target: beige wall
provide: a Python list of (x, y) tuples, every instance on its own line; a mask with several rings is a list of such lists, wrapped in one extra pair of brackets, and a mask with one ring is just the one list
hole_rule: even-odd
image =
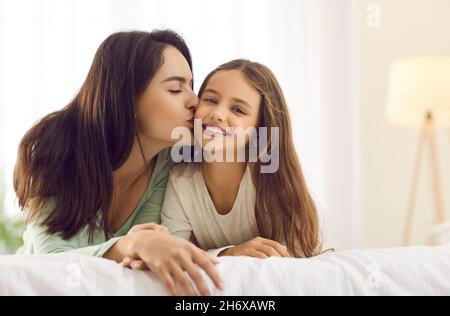
[[(419, 134), (417, 129), (401, 128), (390, 126), (385, 119), (385, 111), (387, 84), (389, 65), (395, 60), (406, 57), (424, 55), (450, 55), (450, 0), (391, 0), (369, 1), (354, 0), (354, 5), (358, 13), (360, 59), (360, 101), (361, 159), (363, 226), (363, 247), (388, 247), (400, 245), (403, 223), (410, 186), (414, 157)], [(431, 226), (433, 203), (430, 187), (430, 173), (428, 156), (425, 157), (417, 199), (416, 218), (413, 237), (413, 244), (422, 244), (426, 238)], [(450, 219), (450, 130), (446, 128), (438, 131), (439, 154), (441, 166), (441, 173), (447, 219)], [(381, 24), (379, 28), (371, 28), (366, 25), (368, 3), (378, 3), (381, 7)]]

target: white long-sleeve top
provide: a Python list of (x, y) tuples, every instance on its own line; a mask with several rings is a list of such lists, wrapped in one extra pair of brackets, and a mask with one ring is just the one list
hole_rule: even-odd
[(203, 178), (201, 164), (197, 163), (183, 163), (172, 168), (167, 186), (161, 214), (162, 224), (168, 228), (171, 234), (193, 242), (203, 249), (208, 251), (210, 255), (216, 256), (223, 250), (230, 246), (241, 244), (259, 235), (255, 214), (255, 191), (249, 166), (247, 168), (241, 181), (236, 199), (233, 208), (225, 215), (219, 214), (214, 205)]

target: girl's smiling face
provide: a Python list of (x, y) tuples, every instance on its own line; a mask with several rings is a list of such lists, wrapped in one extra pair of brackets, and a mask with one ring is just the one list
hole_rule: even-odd
[[(227, 137), (231, 136), (228, 132), (238, 128), (248, 129), (258, 127), (261, 97), (258, 91), (254, 87), (250, 85), (240, 70), (223, 70), (214, 74), (210, 79), (200, 98), (200, 102), (195, 113), (195, 119), (201, 119), (203, 126), (202, 132), (208, 139), (202, 138), (201, 140), (197, 137), (197, 141), (204, 148), (209, 143), (215, 141), (214, 146), (215, 150), (225, 150), (225, 141)], [(234, 143), (234, 150), (236, 150), (237, 140)], [(246, 137), (246, 143), (249, 136), (247, 132)]]

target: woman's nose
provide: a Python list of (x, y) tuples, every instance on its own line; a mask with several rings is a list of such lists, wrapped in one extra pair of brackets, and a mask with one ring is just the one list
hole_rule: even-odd
[(197, 108), (199, 103), (199, 99), (195, 93), (193, 91), (192, 94), (189, 100), (186, 104), (185, 106), (186, 108), (187, 109), (192, 112), (195, 112)]

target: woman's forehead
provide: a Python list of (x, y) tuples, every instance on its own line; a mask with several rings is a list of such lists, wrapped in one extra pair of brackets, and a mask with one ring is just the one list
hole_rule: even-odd
[(188, 82), (192, 81), (192, 73), (190, 69), (189, 65), (186, 59), (174, 46), (169, 46), (164, 49), (163, 54), (163, 63), (160, 68), (156, 75), (158, 77), (163, 78), (175, 76), (181, 77), (185, 78)]

